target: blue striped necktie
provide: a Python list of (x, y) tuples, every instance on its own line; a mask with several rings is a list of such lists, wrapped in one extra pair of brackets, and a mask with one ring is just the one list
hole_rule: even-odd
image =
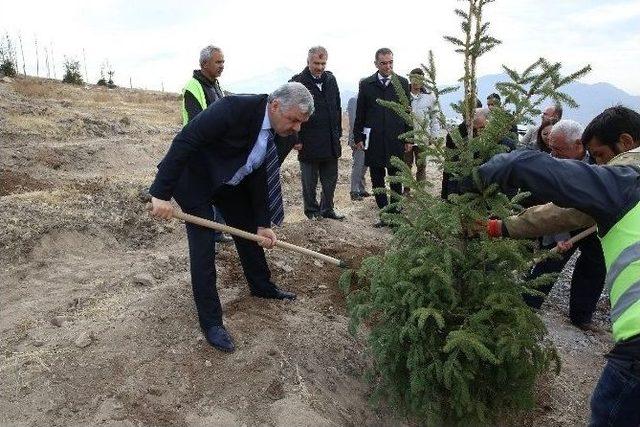
[(284, 212), (281, 186), (280, 179), (280, 171), (278, 155), (276, 146), (274, 142), (274, 135), (271, 129), (267, 141), (267, 150), (265, 159), (267, 179), (268, 199), (268, 205), (272, 223), (281, 227), (284, 219)]

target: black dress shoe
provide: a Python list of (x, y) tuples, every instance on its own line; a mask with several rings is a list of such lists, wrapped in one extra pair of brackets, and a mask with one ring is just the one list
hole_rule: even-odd
[(332, 210), (322, 214), (322, 217), (330, 219), (338, 220), (342, 220), (346, 217), (344, 215), (338, 214), (333, 210)]
[(363, 197), (358, 193), (352, 193), (354, 192), (350, 193), (350, 197), (352, 201), (359, 201), (363, 200)]
[(210, 345), (221, 351), (230, 353), (234, 352), (235, 348), (233, 340), (229, 334), (224, 327), (225, 326), (213, 326), (208, 328), (205, 332), (206, 338)]
[(268, 299), (291, 300), (295, 300), (297, 296), (294, 292), (285, 291), (275, 287), (273, 290), (267, 293), (252, 293), (252, 295), (256, 297)]
[(363, 197), (368, 197), (372, 196), (372, 194), (366, 191), (362, 191), (364, 192), (360, 192), (360, 196)]

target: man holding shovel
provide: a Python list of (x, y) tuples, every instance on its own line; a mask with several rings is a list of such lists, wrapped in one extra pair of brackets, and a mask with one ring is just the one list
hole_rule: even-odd
[[(235, 244), (252, 295), (257, 297), (294, 300), (295, 294), (280, 289), (270, 281), (270, 273), (262, 247), (271, 248), (276, 244), (276, 236), (271, 228), (272, 224), (281, 225), (284, 215), (279, 174), (279, 161), (273, 135), (287, 136), (299, 131), (302, 123), (306, 122), (314, 111), (313, 97), (301, 83), (287, 83), (269, 95), (252, 95), (228, 96), (213, 104), (190, 121), (174, 139), (171, 147), (159, 166), (157, 175), (149, 191), (152, 196), (152, 215), (169, 220), (173, 215), (173, 207), (169, 201), (173, 196), (184, 212), (209, 220), (213, 219), (212, 201), (222, 212), (228, 225), (263, 237), (261, 243), (234, 237)], [(201, 328), (210, 344), (219, 350), (231, 352), (235, 349), (232, 338), (223, 326), (221, 306), (216, 286), (214, 231), (198, 225), (187, 224), (192, 285)]]

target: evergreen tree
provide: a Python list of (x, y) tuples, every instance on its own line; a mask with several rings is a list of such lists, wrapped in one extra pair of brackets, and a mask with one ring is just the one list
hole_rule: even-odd
[[(345, 272), (340, 282), (347, 294), (352, 330), (364, 323), (369, 327), (368, 347), (375, 361), (371, 376), (377, 386), (374, 397), (384, 399), (405, 413), (435, 424), (484, 424), (533, 406), (535, 380), (555, 366), (559, 370), (559, 359), (551, 343), (545, 339), (546, 330), (541, 320), (522, 300), (522, 292), (536, 293), (535, 288), (553, 278), (546, 276), (524, 283), (523, 274), (538, 254), (528, 241), (488, 238), (482, 229), (474, 230), (473, 224), (493, 216), (502, 217), (519, 210), (518, 203), (527, 195), (521, 193), (509, 198), (494, 185), (482, 189), (475, 168), (505, 148), (500, 143), (514, 125), (539, 114), (539, 106), (549, 98), (576, 107), (575, 102), (558, 88), (590, 71), (588, 66), (566, 77), (560, 75), (560, 64), (540, 59), (520, 73), (504, 66), (511, 81), (498, 84), (497, 89), (513, 112), (500, 108), (493, 109), (486, 127), (479, 135), (474, 135), (472, 127), (476, 97), (476, 60), (501, 42), (488, 34), (489, 23), (482, 21), (483, 8), (492, 0), (468, 0), (468, 11), (456, 10), (465, 37), (446, 37), (464, 57), (464, 98), (457, 106), (468, 127), (468, 136), (463, 139), (457, 129), (449, 126), (440, 109), (440, 96), (457, 88), (437, 88), (435, 62), (430, 51), (428, 65), (424, 65), (424, 86), (436, 96), (436, 106), (424, 121), (414, 116), (397, 78), (391, 79), (400, 97), (400, 104), (378, 100), (416, 127), (401, 138), (421, 143), (424, 161), (428, 157), (455, 177), (472, 179), (478, 192), (452, 195), (445, 202), (414, 179), (409, 168), (399, 158), (391, 161), (402, 173), (391, 179), (411, 188), (410, 195), (389, 206), (383, 216), (395, 228), (392, 243), (384, 254), (365, 259), (359, 270)], [(429, 134), (431, 120), (436, 120), (452, 135), (456, 149), (445, 149), (443, 138)]]
[(4, 37), (0, 39), (0, 73), (6, 76), (12, 77), (16, 76), (17, 72), (17, 56), (15, 48), (7, 32)]
[(63, 65), (65, 72), (62, 81), (66, 83), (80, 85), (84, 84), (84, 82), (80, 70), (80, 66), (79, 61), (73, 58), (69, 58), (65, 56), (65, 60)]

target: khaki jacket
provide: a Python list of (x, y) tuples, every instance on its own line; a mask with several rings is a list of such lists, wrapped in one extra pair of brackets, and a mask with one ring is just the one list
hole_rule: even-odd
[[(510, 237), (515, 238), (533, 238), (545, 235), (551, 235), (575, 230), (592, 226), (596, 223), (590, 216), (578, 210), (571, 208), (561, 208), (552, 203), (549, 203), (544, 205), (534, 206), (525, 210), (517, 215), (509, 217), (503, 220)], [(635, 165), (640, 166), (640, 147), (620, 154), (611, 160), (607, 165)]]

